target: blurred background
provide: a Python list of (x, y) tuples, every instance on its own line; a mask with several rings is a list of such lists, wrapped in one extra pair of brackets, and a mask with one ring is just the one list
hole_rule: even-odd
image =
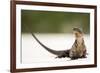
[(90, 14), (88, 13), (82, 13), (68, 12), (64, 12), (48, 11), (42, 11), (26, 10), (21, 10), (21, 23), (22, 33), (26, 33), (29, 31), (25, 30), (25, 26), (26, 27), (30, 28), (31, 31), (35, 33), (39, 32), (40, 33), (72, 33), (72, 28), (74, 27), (78, 27), (82, 29), (85, 34), (89, 34), (90, 30)]
[[(89, 52), (91, 52), (90, 45), (90, 39), (89, 35), (90, 31), (90, 14), (88, 13), (82, 13), (68, 12), (64, 12), (48, 11), (42, 11), (26, 10), (21, 10), (21, 26), (22, 34), (21, 39), (22, 39), (21, 43), (22, 43), (21, 47), (22, 52), (21, 53), (21, 63), (31, 63), (50, 62), (65, 62), (70, 58), (59, 59), (55, 59), (56, 56), (50, 53), (41, 46), (32, 36), (29, 32), (32, 31), (41, 42), (48, 47), (54, 50), (66, 50), (71, 48), (75, 40), (74, 36), (72, 34), (72, 28), (74, 27), (78, 27), (82, 29), (85, 34), (84, 37), (85, 42), (87, 49), (88, 47)], [(92, 57), (88, 57), (88, 58), (84, 60), (86, 60), (91, 58)], [(26, 29), (29, 28), (29, 30)], [(69, 63), (68, 61), (67, 63)]]

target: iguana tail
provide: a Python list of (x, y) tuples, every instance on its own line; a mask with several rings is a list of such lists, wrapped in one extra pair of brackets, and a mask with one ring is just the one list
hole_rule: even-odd
[(53, 50), (49, 48), (39, 41), (36, 36), (32, 33), (31, 33), (35, 40), (45, 49), (49, 52), (56, 55), (60, 55), (63, 51), (59, 51)]
[(45, 49), (49, 52), (56, 55), (60, 55), (62, 52), (63, 51), (59, 51), (53, 50), (49, 48), (39, 41), (37, 37), (32, 33), (31, 28), (30, 30), (27, 26), (27, 28), (23, 25), (27, 31), (29, 31), (32, 35), (35, 40)]

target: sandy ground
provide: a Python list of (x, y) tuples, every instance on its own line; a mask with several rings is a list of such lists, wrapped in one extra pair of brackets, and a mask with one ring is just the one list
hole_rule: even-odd
[[(22, 39), (21, 43), (22, 41), (21, 52), (21, 60), (23, 64), (39, 63), (60, 63), (58, 64), (62, 63), (66, 63), (68, 65), (73, 65), (74, 63), (77, 64), (84, 64), (93, 63), (94, 53), (93, 55), (94, 51), (92, 47), (91, 49), (92, 42), (91, 44), (89, 35), (85, 35), (84, 37), (86, 46), (87, 47), (87, 51), (88, 53), (87, 58), (74, 60), (70, 60), (69, 58), (55, 58), (56, 56), (52, 54), (45, 50), (42, 46), (38, 44), (36, 40), (33, 38), (31, 34), (22, 34)], [(71, 47), (74, 42), (75, 38), (74, 39), (74, 35), (68, 34), (35, 34), (38, 39), (44, 44), (48, 47), (53, 49), (56, 50), (63, 50), (71, 48)]]

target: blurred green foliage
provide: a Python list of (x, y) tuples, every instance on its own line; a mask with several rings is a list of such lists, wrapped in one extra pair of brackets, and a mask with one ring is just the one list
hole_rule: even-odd
[(43, 11), (27, 10), (21, 10), (21, 23), (22, 33), (28, 33), (28, 31), (24, 28), (26, 27), (30, 28), (31, 31), (37, 33), (37, 32), (44, 33), (72, 33), (72, 28), (74, 27), (78, 27), (82, 29), (84, 33), (89, 34), (90, 30), (90, 14), (88, 13), (82, 13), (68, 12), (64, 12), (48, 11)]

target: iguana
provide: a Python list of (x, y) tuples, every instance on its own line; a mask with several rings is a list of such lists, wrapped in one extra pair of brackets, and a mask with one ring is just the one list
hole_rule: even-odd
[(64, 50), (60, 51), (54, 50), (50, 48), (49, 48), (39, 41), (37, 37), (32, 33), (31, 33), (35, 40), (45, 49), (49, 52), (53, 54), (57, 55), (57, 58), (69, 57), (70, 58), (73, 60), (73, 59), (84, 58), (86, 57), (86, 51), (87, 53), (86, 48), (84, 41), (83, 34), (83, 32), (78, 28), (73, 28), (73, 32), (75, 36), (75, 41), (71, 48), (67, 50)]
[(86, 58), (87, 51), (86, 48), (85, 44), (82, 30), (81, 30), (78, 28), (73, 28), (73, 32), (75, 36), (75, 41), (71, 48), (69, 52), (69, 57), (72, 59), (85, 58)]

